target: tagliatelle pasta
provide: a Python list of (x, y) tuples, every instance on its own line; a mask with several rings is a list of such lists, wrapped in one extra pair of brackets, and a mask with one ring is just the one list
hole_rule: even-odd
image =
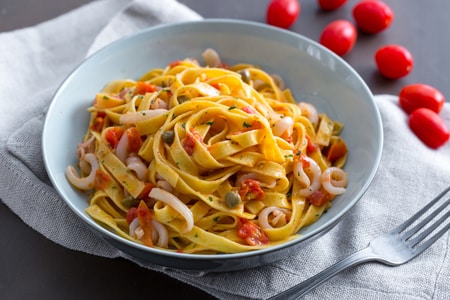
[(344, 193), (348, 180), (343, 168), (347, 155), (347, 147), (340, 135), (343, 125), (316, 111), (310, 103), (297, 103), (279, 76), (270, 75), (256, 66), (245, 64), (226, 66), (214, 50), (208, 49), (203, 53), (206, 67), (191, 59), (176, 61), (163, 68), (151, 70), (137, 81), (126, 79), (111, 82), (95, 96), (94, 105), (88, 108), (91, 118), (85, 138), (78, 146), (79, 171), (72, 166), (67, 167), (66, 176), (73, 186), (89, 193), (90, 202), (86, 212), (95, 220), (113, 230), (122, 237), (148, 246), (186, 253), (233, 253), (265, 248), (297, 238), (299, 229), (316, 221), (330, 206), (336, 195)]

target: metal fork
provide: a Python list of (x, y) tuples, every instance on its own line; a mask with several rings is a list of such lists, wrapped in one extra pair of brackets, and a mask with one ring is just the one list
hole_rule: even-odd
[[(268, 299), (296, 299), (302, 296), (340, 272), (352, 266), (371, 261), (379, 262), (391, 266), (397, 266), (405, 263), (417, 256), (430, 246), (444, 234), (450, 227), (450, 222), (445, 224), (450, 215), (450, 209), (445, 213), (450, 203), (450, 198), (447, 194), (449, 193), (450, 187), (448, 187), (429, 203), (410, 218), (389, 232), (373, 240), (369, 243), (368, 247), (353, 254), (347, 257), (312, 277), (289, 289)], [(428, 211), (439, 202), (443, 202), (431, 213)], [(429, 237), (429, 235), (439, 227), (443, 227), (433, 235)], [(441, 201), (446, 195), (449, 197), (448, 199)], [(438, 220), (433, 220), (440, 214), (441, 215)]]

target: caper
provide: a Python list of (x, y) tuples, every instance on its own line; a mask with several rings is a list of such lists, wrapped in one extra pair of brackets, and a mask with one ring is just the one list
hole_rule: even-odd
[(236, 192), (232, 191), (228, 191), (225, 196), (225, 200), (227, 207), (231, 209), (235, 208), (240, 204), (241, 200), (241, 199), (240, 195)]
[(174, 131), (165, 131), (164, 133), (163, 131), (161, 138), (162, 136), (163, 141), (169, 145), (171, 145), (173, 143), (175, 134), (174, 135)]
[(132, 206), (137, 206), (139, 204), (139, 200), (132, 197), (133, 196), (130, 196), (123, 198), (121, 202), (123, 203), (121, 204), (127, 208), (134, 207)]
[(241, 79), (246, 83), (249, 84), (251, 79), (251, 75), (249, 70), (247, 69), (241, 69), (243, 70), (239, 70), (238, 73), (239, 74), (241, 75)]
[(185, 102), (189, 100), (189, 97), (186, 95), (179, 95), (178, 97), (177, 95), (177, 100), (180, 104)]

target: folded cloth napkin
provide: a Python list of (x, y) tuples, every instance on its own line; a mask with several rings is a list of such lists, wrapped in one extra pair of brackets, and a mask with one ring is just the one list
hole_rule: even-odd
[[(297, 254), (272, 264), (241, 271), (221, 273), (190, 273), (149, 264), (123, 254), (93, 234), (72, 212), (59, 197), (47, 177), (41, 155), (41, 133), (45, 111), (55, 90), (64, 78), (83, 58), (116, 39), (155, 24), (202, 19), (199, 15), (174, 0), (166, 0), (163, 9), (156, 0), (103, 0), (93, 2), (57, 18), (34, 27), (0, 34), (0, 94), (3, 108), (0, 112), (0, 199), (27, 224), (51, 240), (68, 248), (110, 258), (124, 257), (146, 268), (161, 272), (197, 287), (221, 299), (263, 299), (282, 291), (304, 280), (342, 258), (366, 246), (371, 239), (389, 230), (410, 216), (450, 183), (450, 143), (437, 150), (432, 150), (423, 145), (408, 128), (406, 114), (398, 107), (396, 96), (380, 95), (375, 98), (383, 119), (385, 141), (382, 160), (377, 174), (365, 195), (337, 226), (324, 236), (305, 247)], [(393, 268), (374, 263), (347, 270), (307, 295), (306, 299), (448, 299), (450, 292), (450, 238), (448, 233), (419, 257), (404, 265)], [(442, 114), (450, 127), (450, 104), (446, 102)]]

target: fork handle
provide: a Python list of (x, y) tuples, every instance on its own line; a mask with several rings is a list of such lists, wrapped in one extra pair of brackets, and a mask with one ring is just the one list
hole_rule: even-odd
[(375, 260), (379, 257), (372, 250), (371, 248), (365, 248), (345, 258), (315, 275), (283, 292), (268, 299), (276, 300), (281, 299), (289, 300), (296, 299), (304, 295), (313, 289), (326, 281), (334, 276), (338, 273), (352, 266), (362, 263)]

